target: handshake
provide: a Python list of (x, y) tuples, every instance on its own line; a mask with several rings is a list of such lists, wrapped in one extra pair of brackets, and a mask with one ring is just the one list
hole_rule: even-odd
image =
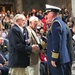
[(32, 52), (35, 52), (46, 48), (46, 44), (43, 40), (40, 44), (33, 44), (32, 47)]
[(32, 52), (40, 51), (39, 50), (39, 46), (37, 44), (33, 44), (32, 47)]

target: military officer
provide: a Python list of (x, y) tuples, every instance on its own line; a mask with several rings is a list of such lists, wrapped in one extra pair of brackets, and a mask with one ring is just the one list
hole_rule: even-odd
[(58, 14), (61, 10), (61, 8), (54, 6), (46, 4), (46, 8), (47, 18), (46, 22), (50, 23), (51, 25), (48, 32), (47, 39), (47, 53), (48, 63), (50, 70), (49, 68), (50, 74), (51, 75), (65, 75), (65, 67), (66, 67), (65, 63), (70, 62), (70, 60), (67, 48), (66, 43), (67, 38), (66, 35), (66, 26), (64, 22), (58, 17)]

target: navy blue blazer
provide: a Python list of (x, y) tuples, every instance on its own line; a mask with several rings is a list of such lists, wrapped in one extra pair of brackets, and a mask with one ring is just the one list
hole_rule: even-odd
[(12, 67), (27, 67), (29, 65), (30, 59), (30, 54), (32, 51), (32, 47), (25, 44), (25, 41), (24, 36), (20, 29), (17, 25), (14, 25), (10, 30), (8, 34), (9, 44), (9, 66)]
[(47, 41), (47, 54), (48, 62), (50, 65), (50, 61), (53, 60), (57, 62), (64, 63), (66, 63), (70, 61), (69, 54), (68, 53), (66, 39), (67, 41), (66, 32), (66, 26), (64, 22), (58, 17), (56, 17), (53, 21), (51, 26), (48, 32)]

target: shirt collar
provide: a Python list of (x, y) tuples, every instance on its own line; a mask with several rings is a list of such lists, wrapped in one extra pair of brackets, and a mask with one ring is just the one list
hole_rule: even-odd
[(21, 29), (21, 30), (23, 34), (23, 28), (17, 24), (16, 25)]

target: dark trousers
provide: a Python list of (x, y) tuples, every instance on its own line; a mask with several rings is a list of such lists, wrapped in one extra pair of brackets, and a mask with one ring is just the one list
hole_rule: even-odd
[(40, 75), (46, 75), (45, 66), (44, 65), (40, 63)]
[(57, 67), (53, 67), (50, 63), (49, 68), (49, 75), (72, 75), (71, 69), (72, 65), (72, 62), (70, 62), (63, 64), (57, 63)]
[(40, 75), (48, 75), (48, 71), (47, 62), (41, 62), (40, 65)]
[(68, 63), (66, 63), (65, 66), (65, 75), (72, 75), (71, 69), (72, 65), (70, 62)]
[(3, 75), (8, 75), (9, 70), (8, 67), (4, 66), (2, 67), (0, 67), (1, 73)]
[(49, 69), (49, 75), (64, 75), (64, 69), (63, 65), (62, 65), (59, 63), (57, 63), (57, 67), (53, 67), (51, 63), (50, 62)]

